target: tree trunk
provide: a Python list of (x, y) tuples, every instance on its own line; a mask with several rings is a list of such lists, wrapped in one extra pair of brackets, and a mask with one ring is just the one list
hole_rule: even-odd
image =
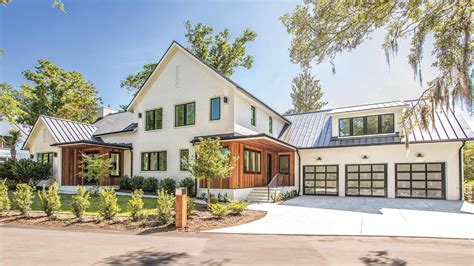
[(208, 191), (207, 196), (208, 200), (207, 203), (208, 201), (208, 206), (211, 202), (211, 196), (210, 192), (211, 180), (209, 179), (205, 181), (207, 181), (207, 193)]
[(16, 148), (16, 143), (13, 143), (11, 147), (10, 154), (11, 152), (11, 159), (15, 161), (16, 161), (16, 157), (17, 153)]

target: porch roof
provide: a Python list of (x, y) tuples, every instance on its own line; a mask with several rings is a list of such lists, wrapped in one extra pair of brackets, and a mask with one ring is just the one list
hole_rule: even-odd
[(52, 144), (51, 146), (63, 147), (68, 146), (87, 145), (94, 146), (98, 146), (114, 148), (130, 150), (133, 149), (133, 145), (130, 143), (107, 143), (102, 141), (96, 140), (79, 140), (81, 141), (77, 141), (69, 142)]
[(223, 141), (246, 140), (244, 141), (259, 140), (265, 140), (287, 148), (287, 149), (296, 150), (296, 149), (297, 148), (292, 145), (273, 137), (268, 135), (264, 133), (251, 135), (243, 135), (236, 133), (229, 133), (225, 134), (209, 135), (195, 137), (191, 142), (192, 143), (198, 143), (200, 138), (206, 139), (207, 138), (215, 138), (219, 137), (220, 140)]

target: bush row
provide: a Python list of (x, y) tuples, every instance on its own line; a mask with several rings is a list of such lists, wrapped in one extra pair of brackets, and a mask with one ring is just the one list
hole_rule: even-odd
[(26, 183), (34, 185), (38, 184), (41, 181), (49, 179), (51, 176), (51, 166), (48, 164), (35, 161), (30, 159), (26, 159), (14, 160), (10, 159), (0, 165), (0, 179), (7, 179), (16, 183)]
[[(160, 180), (156, 178), (152, 177), (135, 176), (131, 177), (125, 176), (121, 180), (120, 185), (120, 189), (125, 190), (134, 191), (140, 189), (147, 193), (156, 193), (160, 189), (164, 190), (170, 194), (174, 194), (177, 184), (175, 180), (171, 178), (165, 178)], [(178, 183), (179, 187), (186, 187), (189, 196), (194, 197), (195, 195), (195, 179), (188, 177), (183, 179)]]

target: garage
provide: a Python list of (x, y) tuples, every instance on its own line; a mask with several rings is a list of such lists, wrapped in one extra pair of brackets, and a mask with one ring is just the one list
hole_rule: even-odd
[(303, 191), (305, 195), (329, 195), (338, 196), (338, 165), (306, 165), (303, 167), (304, 185), (304, 191)]
[(420, 198), (441, 199), (445, 199), (445, 163), (400, 163), (396, 165), (396, 197), (405, 198)]
[(383, 197), (387, 197), (387, 164), (353, 164), (351, 165), (346, 165), (346, 196), (362, 196)]

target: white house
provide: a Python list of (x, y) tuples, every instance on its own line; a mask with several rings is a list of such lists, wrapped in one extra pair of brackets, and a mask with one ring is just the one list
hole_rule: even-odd
[[(115, 162), (107, 185), (118, 186), (121, 177), (139, 175), (160, 178), (171, 177), (177, 180), (190, 176), (182, 163), (182, 159), (193, 155), (193, 146), (199, 142), (199, 137), (219, 137), (226, 152), (240, 158), (231, 176), (212, 183), (213, 193), (221, 193), (237, 199), (268, 199), (268, 190), (293, 189), (306, 195), (433, 198), (455, 200), (462, 198), (462, 147), (467, 140), (473, 140), (474, 134), (462, 117), (456, 117), (452, 111), (439, 110), (436, 117), (435, 129), (425, 132), (418, 129), (410, 136), (410, 152), (406, 150), (398, 125), (403, 111), (413, 101), (399, 101), (341, 108), (316, 112), (283, 116), (240, 86), (200, 60), (178, 43), (173, 42), (153, 72), (130, 104), (127, 111), (108, 114), (93, 124), (86, 124), (43, 116), (39, 118), (24, 146), (37, 158), (46, 156), (53, 161), (53, 177), (64, 189), (85, 183), (77, 174), (80, 170), (80, 160), (83, 153), (106, 154)], [(201, 183), (199, 187), (200, 193), (205, 184)]]
[(7, 141), (10, 137), (10, 130), (20, 130), (20, 139), (17, 144), (17, 158), (21, 159), (24, 158), (29, 158), (30, 154), (27, 150), (22, 150), (21, 148), (29, 133), (32, 127), (27, 125), (22, 124), (14, 123), (9, 122), (7, 118), (0, 113), (0, 136), (4, 141), (0, 140), (0, 163), (4, 162), (11, 157), (11, 148)]

